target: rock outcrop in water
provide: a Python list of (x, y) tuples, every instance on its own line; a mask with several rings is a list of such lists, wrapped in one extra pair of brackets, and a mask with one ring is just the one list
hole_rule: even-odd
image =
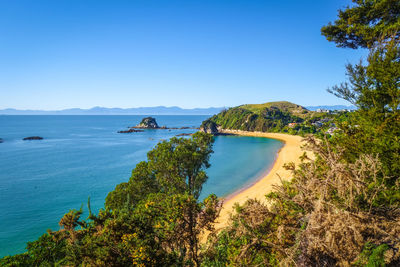
[(1, 137), (0, 139), (0, 143), (3, 143), (3, 139)]
[(194, 129), (198, 129), (200, 128), (192, 127), (186, 127), (186, 126), (178, 128), (179, 127), (171, 127), (171, 128), (164, 126), (159, 126), (157, 123), (155, 118), (151, 117), (145, 117), (147, 118), (143, 118), (141, 122), (138, 125), (131, 127), (127, 130), (118, 131), (118, 133), (126, 133), (143, 132), (143, 130), (135, 130), (138, 129), (152, 129), (167, 130), (171, 131), (172, 130)]
[[(156, 118), (150, 117), (145, 117), (147, 118), (143, 118), (141, 122), (138, 125), (131, 127), (127, 130), (118, 131), (118, 133), (129, 133), (142, 132), (144, 131), (139, 129), (169, 129), (165, 126), (159, 127), (155, 119)], [(137, 130), (138, 129), (140, 130)]]
[(208, 120), (204, 122), (200, 128), (200, 131), (211, 134), (215, 135), (219, 134), (218, 125), (214, 122), (210, 120)]
[[(141, 122), (137, 126), (131, 127), (133, 128), (150, 129), (158, 129), (160, 128), (157, 123), (155, 118), (151, 117), (145, 117), (147, 118), (143, 118)], [(163, 128), (163, 129), (167, 129), (166, 128), (165, 126), (161, 128)]]
[(29, 136), (31, 137), (26, 137), (22, 139), (26, 141), (27, 140), (43, 140), (43, 137), (37, 136)]

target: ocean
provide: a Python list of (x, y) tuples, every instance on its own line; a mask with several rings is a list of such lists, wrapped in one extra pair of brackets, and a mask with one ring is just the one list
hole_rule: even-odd
[[(180, 133), (194, 133), (195, 129), (177, 130), (148, 130), (144, 132), (121, 134), (116, 132), (139, 123), (144, 116), (0, 116), (0, 138), (4, 139), (0, 146), (0, 257), (24, 252), (27, 241), (35, 240), (48, 229), (59, 230), (58, 222), (65, 213), (72, 209), (79, 209), (83, 204), (83, 210), (87, 211), (86, 202), (90, 196), (92, 210), (97, 211), (103, 207), (106, 194), (114, 189), (116, 185), (129, 179), (132, 170), (138, 162), (146, 160), (146, 154), (161, 140), (166, 140)], [(207, 171), (209, 178), (203, 188), (201, 199), (212, 192), (221, 197), (228, 195), (253, 182), (271, 167), (278, 151), (283, 146), (280, 141), (265, 138), (230, 136), (217, 136), (215, 140), (211, 161), (212, 165)], [(160, 126), (175, 127), (197, 127), (209, 116), (168, 116), (154, 116)], [(38, 141), (23, 141), (22, 139), (29, 136), (41, 136), (45, 139)]]

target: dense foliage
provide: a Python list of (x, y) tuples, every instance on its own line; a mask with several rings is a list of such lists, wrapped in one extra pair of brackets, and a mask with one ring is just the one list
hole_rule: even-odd
[[(191, 139), (173, 138), (168, 141), (160, 142), (153, 150), (148, 153), (148, 160), (137, 164), (129, 181), (119, 185), (107, 196), (105, 208), (101, 210), (97, 215), (90, 213), (87, 220), (81, 220), (82, 210), (70, 210), (60, 221), (60, 230), (48, 232), (35, 241), (28, 244), (26, 253), (0, 259), (0, 266), (51, 266), (55, 265), (70, 266), (128, 266), (132, 265), (147, 266), (188, 266), (200, 264), (199, 237), (202, 232), (212, 230), (213, 223), (219, 213), (220, 203), (215, 195), (210, 195), (202, 201), (198, 200), (203, 184), (208, 179), (204, 170), (210, 166), (209, 159), (212, 149), (213, 138), (210, 134), (196, 133)], [(88, 206), (90, 212), (90, 201)]]
[(339, 10), (338, 18), (334, 23), (330, 23), (326, 26), (322, 27), (321, 32), (330, 41), (334, 41), (339, 47), (360, 48), (358, 47), (370, 48), (380, 42), (384, 42), (393, 39), (398, 39), (400, 36), (398, 30), (400, 26), (400, 2), (397, 0), (352, 0), (353, 4), (351, 7), (347, 7), (345, 10)]
[(264, 132), (268, 131), (272, 132), (275, 131), (279, 131), (290, 122), (299, 122), (303, 120), (299, 117), (293, 116), (288, 112), (284, 112), (277, 108), (265, 108), (259, 115), (253, 112), (240, 107), (236, 107), (238, 108), (233, 108), (223, 111), (219, 114), (212, 117), (210, 120), (213, 121), (224, 129), (233, 129), (251, 131), (260, 131)]
[[(389, 187), (388, 191), (380, 192), (382, 196), (382, 201), (400, 201), (400, 193), (389, 189), (396, 184), (400, 171), (400, 47), (397, 41), (393, 40), (387, 43), (378, 45), (370, 50), (367, 66), (361, 63), (354, 65), (347, 65), (347, 74), (349, 78), (349, 82), (336, 86), (329, 90), (339, 97), (343, 98), (356, 105), (359, 109), (346, 121), (340, 124), (341, 132), (332, 138), (332, 143), (340, 146), (345, 150), (344, 155), (348, 161), (354, 162), (360, 153), (378, 155), (382, 168), (382, 174), (387, 176), (386, 183)], [(397, 29), (400, 31), (400, 24)]]

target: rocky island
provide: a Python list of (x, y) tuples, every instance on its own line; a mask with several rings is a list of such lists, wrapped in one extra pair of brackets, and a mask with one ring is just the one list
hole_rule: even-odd
[(31, 137), (27, 137), (23, 138), (24, 141), (29, 140), (43, 140), (43, 137), (37, 136), (29, 136)]
[(132, 127), (127, 127), (130, 129), (126, 130), (122, 130), (117, 132), (120, 133), (126, 133), (143, 132), (143, 129), (151, 129), (170, 130), (174, 130), (193, 129), (199, 129), (195, 127), (183, 127), (177, 128), (179, 127), (174, 127), (168, 128), (170, 127), (162, 126), (160, 127), (156, 121), (156, 119), (152, 117), (145, 117), (147, 118), (143, 118), (141, 122), (137, 125)]
[(117, 132), (120, 133), (129, 133), (142, 132), (145, 131), (141, 129), (167, 129), (167, 127), (163, 126), (164, 127), (159, 127), (157, 123), (155, 118), (151, 117), (145, 117), (147, 118), (143, 118), (141, 122), (137, 125), (129, 128), (128, 130), (122, 130)]
[(141, 122), (136, 126), (130, 128), (148, 129), (159, 129), (161, 128), (166, 129), (166, 127), (165, 126), (161, 127), (159, 127), (157, 123), (155, 118), (151, 117), (145, 117), (147, 118), (143, 118)]
[(147, 118), (143, 118), (141, 122), (137, 125), (130, 128), (139, 129), (177, 129), (181, 130), (186, 129), (197, 129), (199, 128), (193, 127), (186, 127), (188, 126), (180, 127), (170, 127), (162, 126), (160, 127), (157, 123), (155, 118), (151, 117), (145, 117)]

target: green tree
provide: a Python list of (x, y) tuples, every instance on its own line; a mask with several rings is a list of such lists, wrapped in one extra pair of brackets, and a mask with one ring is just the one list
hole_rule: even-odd
[(158, 144), (157, 147), (148, 153), (148, 160), (149, 167), (154, 174), (158, 184), (160, 185), (161, 191), (175, 193), (187, 193), (192, 195), (198, 200), (203, 185), (208, 178), (204, 169), (210, 167), (209, 159), (213, 151), (210, 145), (214, 141), (211, 135), (198, 132), (190, 139), (182, 138), (172, 138), (169, 142), (165, 141)]
[(321, 31), (328, 41), (332, 41), (336, 43), (338, 47), (347, 47), (355, 49), (360, 47), (367, 48), (371, 48), (380, 42), (385, 42), (393, 39), (398, 40), (400, 36), (399, 34), (400, 24), (400, 2), (397, 0), (352, 0), (353, 4), (351, 7), (349, 6), (344, 10), (339, 10), (338, 18), (334, 23), (330, 23), (326, 26), (322, 27)]
[[(201, 232), (198, 227), (199, 223), (199, 217), (202, 210), (197, 202), (201, 192), (202, 188), (208, 177), (205, 171), (210, 165), (209, 161), (212, 151), (213, 136), (201, 132), (194, 134), (191, 139), (183, 138), (172, 138), (171, 140), (160, 142), (156, 147), (148, 153), (148, 161), (139, 163), (133, 172), (130, 181), (127, 183), (121, 184), (112, 192), (107, 196), (106, 203), (106, 207), (112, 209), (121, 209), (128, 203), (136, 206), (138, 200), (146, 199), (145, 196), (155, 192), (168, 195), (179, 196), (186, 196), (193, 201), (182, 203), (181, 207), (186, 210), (185, 217), (183, 221), (186, 226), (182, 227), (187, 233), (185, 236), (188, 249), (190, 253), (186, 254), (199, 266), (198, 253), (199, 242), (198, 236)], [(213, 220), (216, 218), (217, 212), (214, 217), (208, 217)], [(168, 206), (168, 203), (162, 201), (158, 203), (163, 203)], [(172, 218), (173, 222), (179, 218)], [(217, 202), (212, 202), (217, 206)]]
[(344, 149), (343, 156), (352, 163), (362, 154), (369, 154), (378, 155), (383, 166), (381, 180), (385, 175), (385, 183), (388, 187), (388, 191), (382, 192), (379, 201), (387, 201), (391, 202), (400, 200), (400, 193), (391, 189), (397, 182), (400, 172), (400, 147), (399, 143), (400, 129), (400, 49), (399, 45), (400, 23), (400, 2), (388, 0), (369, 0), (367, 1), (353, 1), (355, 5), (339, 12), (339, 18), (334, 25), (330, 24), (322, 28), (322, 32), (329, 41), (335, 42), (338, 46), (355, 48), (362, 47), (368, 48), (370, 52), (365, 65), (361, 62), (355, 65), (347, 64), (347, 70), (348, 82), (343, 83), (328, 90), (337, 96), (344, 99), (357, 106), (358, 110), (351, 115), (348, 120), (339, 123), (341, 133), (332, 138), (332, 142)]
[(212, 152), (213, 136), (203, 133), (195, 133), (192, 138), (173, 138), (168, 141), (160, 142), (153, 150), (148, 153), (148, 161), (140, 162), (132, 172), (132, 175), (128, 182), (117, 185), (114, 191), (110, 192), (106, 199), (105, 208), (100, 210), (98, 214), (93, 214), (90, 209), (90, 202), (88, 202), (89, 216), (87, 220), (81, 220), (82, 210), (72, 210), (65, 214), (59, 223), (61, 229), (57, 231), (50, 231), (35, 241), (28, 244), (26, 253), (0, 259), (0, 265), (9, 266), (53, 266), (58, 264), (70, 266), (200, 266), (199, 237), (205, 230), (213, 231), (213, 223), (219, 214), (220, 202), (215, 195), (211, 195), (199, 202), (199, 198), (203, 184), (208, 179), (204, 170), (210, 166), (209, 159)]
[[(202, 201), (198, 201), (203, 185), (208, 178), (205, 171), (210, 165), (209, 161), (212, 150), (213, 136), (200, 132), (195, 134), (190, 138), (172, 138), (168, 141), (161, 142), (152, 150), (148, 154), (148, 161), (140, 162), (132, 172), (132, 176), (128, 182), (117, 185), (116, 189), (108, 194), (105, 205), (106, 209), (97, 216), (92, 216), (91, 229), (102, 229), (100, 235), (85, 236), (78, 251), (91, 255), (97, 255), (97, 262), (102, 257), (102, 262), (126, 264), (129, 260), (135, 264), (167, 266), (179, 263), (183, 265), (199, 265), (199, 235), (206, 230), (212, 230), (212, 224), (218, 215), (220, 205), (216, 195), (211, 195)], [(92, 257), (86, 257), (86, 263), (95, 264)]]
[(66, 240), (57, 240), (53, 238), (50, 234), (46, 233), (41, 236), (35, 241), (27, 243), (27, 252), (13, 256), (7, 256), (1, 259), (0, 260), (0, 266), (44, 266), (60, 266), (65, 263), (66, 249)]
[(368, 64), (364, 65), (361, 63), (355, 65), (347, 64), (347, 75), (350, 81), (341, 84), (340, 86), (335, 86), (328, 90), (335, 95), (348, 101), (355, 105), (362, 110), (372, 110), (377, 113), (398, 113), (400, 106), (400, 48), (396, 42), (393, 41), (385, 46), (381, 45), (371, 50), (368, 59)]
[(130, 205), (136, 205), (138, 201), (142, 199), (150, 193), (161, 192), (174, 194), (175, 193), (187, 193), (193, 195), (196, 200), (199, 196), (203, 185), (208, 179), (205, 171), (210, 165), (209, 161), (211, 153), (213, 153), (212, 147), (213, 139), (212, 135), (198, 132), (193, 135), (192, 138), (172, 138), (168, 141), (161, 142), (152, 150), (148, 154), (148, 162), (140, 162), (132, 172), (132, 175), (128, 183), (124, 183), (117, 185), (116, 189), (108, 194), (106, 201), (106, 208), (115, 209), (121, 208), (129, 202)]

